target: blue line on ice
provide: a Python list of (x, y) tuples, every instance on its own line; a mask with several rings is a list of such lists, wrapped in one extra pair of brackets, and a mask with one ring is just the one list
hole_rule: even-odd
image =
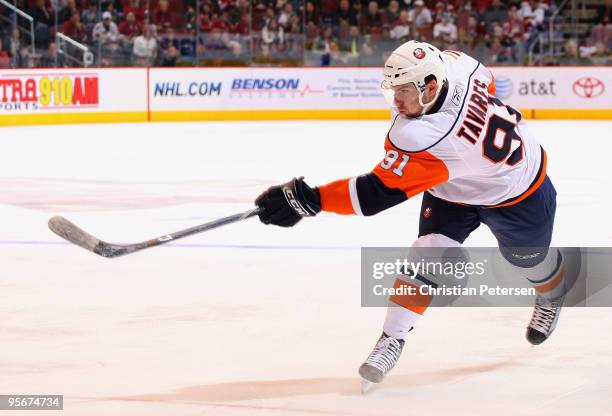
[[(303, 245), (276, 245), (254, 244), (246, 244), (242, 245), (238, 244), (216, 244), (194, 243), (172, 243), (161, 247), (174, 248), (226, 248), (249, 249), (276, 249), (299, 250), (341, 250), (345, 251), (354, 250), (359, 250), (361, 246), (319, 246), (315, 245), (311, 246)], [(15, 240), (14, 240), (0, 240), (0, 245), (36, 245), (40, 246), (51, 245), (71, 245), (70, 243), (62, 241)]]

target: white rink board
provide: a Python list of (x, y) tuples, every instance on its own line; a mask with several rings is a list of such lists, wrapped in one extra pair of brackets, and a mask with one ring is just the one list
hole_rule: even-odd
[[(282, 119), (388, 119), (388, 107), (379, 89), (382, 78), (382, 68), (99, 68), (95, 69), (36, 69), (0, 70), (0, 124), (40, 124), (51, 123), (165, 120)], [(610, 118), (612, 113), (612, 72), (609, 67), (522, 68), (506, 67), (492, 67), (496, 79), (497, 97), (520, 110), (527, 110), (525, 118), (571, 118), (580, 113), (582, 118)]]

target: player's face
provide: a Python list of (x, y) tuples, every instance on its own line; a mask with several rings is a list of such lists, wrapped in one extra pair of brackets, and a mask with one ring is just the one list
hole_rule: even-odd
[(415, 117), (421, 115), (422, 107), (419, 103), (419, 95), (415, 85), (411, 83), (409, 84), (401, 85), (393, 88), (394, 94), (394, 104), (401, 114), (411, 117)]

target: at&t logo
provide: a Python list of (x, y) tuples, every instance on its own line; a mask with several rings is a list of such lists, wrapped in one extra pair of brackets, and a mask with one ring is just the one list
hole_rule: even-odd
[(500, 77), (494, 78), (495, 90), (495, 96), (503, 100), (507, 99), (512, 95), (513, 91), (513, 84), (511, 79), (507, 77)]
[(580, 97), (589, 99), (597, 97), (601, 95), (605, 91), (605, 87), (604, 83), (600, 80), (596, 78), (590, 77), (584, 77), (577, 80), (573, 83), (572, 89), (575, 94)]

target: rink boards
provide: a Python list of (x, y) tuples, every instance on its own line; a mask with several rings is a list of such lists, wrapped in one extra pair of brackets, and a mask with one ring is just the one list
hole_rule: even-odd
[[(0, 125), (106, 122), (261, 120), (380, 120), (389, 118), (388, 107), (379, 89), (382, 74), (379, 68), (118, 68), (30, 69), (0, 70)], [(527, 119), (612, 119), (612, 71), (607, 67), (493, 67), (497, 97), (520, 110)]]

